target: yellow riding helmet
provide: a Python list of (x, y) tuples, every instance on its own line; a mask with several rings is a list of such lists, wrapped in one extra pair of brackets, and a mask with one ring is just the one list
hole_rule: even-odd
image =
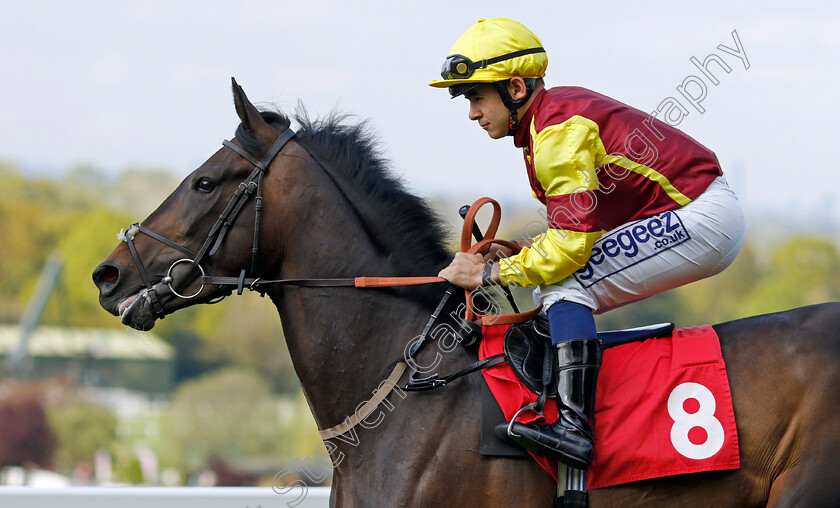
[(480, 19), (472, 26), (456, 41), (445, 60), (441, 72), (442, 80), (435, 80), (428, 84), (433, 87), (443, 88), (464, 84), (492, 83), (509, 79), (515, 75), (524, 79), (544, 77), (548, 63), (548, 59), (540, 41), (532, 32), (520, 23), (506, 18), (493, 18), (491, 19)]

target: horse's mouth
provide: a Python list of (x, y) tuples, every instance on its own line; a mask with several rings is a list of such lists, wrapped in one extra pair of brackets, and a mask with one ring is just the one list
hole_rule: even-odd
[(154, 327), (156, 319), (152, 311), (151, 302), (148, 296), (148, 290), (144, 288), (137, 293), (124, 299), (118, 306), (118, 314), (120, 315), (122, 324), (141, 331), (146, 331), (150, 330)]

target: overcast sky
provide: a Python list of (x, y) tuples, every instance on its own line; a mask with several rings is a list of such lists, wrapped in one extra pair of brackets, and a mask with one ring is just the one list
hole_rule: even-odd
[[(232, 136), (238, 121), (231, 102), (230, 77), (235, 76), (254, 103), (291, 110), (300, 99), (314, 117), (337, 109), (369, 119), (395, 169), (422, 195), (531, 196), (520, 155), (509, 140), (493, 141), (467, 117), (467, 101), (449, 99), (447, 91), (428, 87), (456, 38), (478, 18), (502, 16), (520, 20), (540, 37), (549, 54), (548, 85), (580, 85), (649, 112), (670, 96), (680, 101), (690, 112), (678, 126), (715, 152), (748, 209), (814, 217), (831, 210), (840, 188), (840, 172), (832, 162), (840, 115), (840, 8), (836, 2), (818, 2), (706, 0), (702, 2), (434, 2), (286, 0), (160, 2), (144, 1), (1, 1), (0, 6), (0, 159), (14, 162), (34, 173), (66, 169), (77, 164), (91, 164), (111, 173), (137, 165), (162, 167), (184, 177)], [(689, 58), (703, 60), (714, 52), (733, 69), (727, 74), (712, 64), (719, 85), (704, 81), (708, 89), (699, 114), (676, 89), (687, 78), (702, 75)], [(737, 31), (750, 66), (717, 46), (736, 47), (732, 31)]]

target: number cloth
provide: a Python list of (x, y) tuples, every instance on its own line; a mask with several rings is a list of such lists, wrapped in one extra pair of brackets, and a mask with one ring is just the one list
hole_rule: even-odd
[[(595, 459), (587, 474), (587, 488), (592, 489), (658, 477), (706, 471), (740, 468), (737, 432), (728, 381), (717, 335), (711, 326), (676, 329), (670, 337), (653, 339), (612, 347), (604, 351), (597, 390), (594, 424)], [(521, 383), (505, 363), (483, 371), (484, 378), (508, 420), (520, 407), (536, 400), (536, 396)], [(506, 326), (484, 327), (479, 353), (481, 359), (502, 352)], [(520, 416), (519, 422), (543, 424), (555, 421), (557, 413), (553, 400), (549, 400), (544, 411), (546, 419), (529, 412)], [(534, 455), (538, 463), (556, 479), (556, 460)]]

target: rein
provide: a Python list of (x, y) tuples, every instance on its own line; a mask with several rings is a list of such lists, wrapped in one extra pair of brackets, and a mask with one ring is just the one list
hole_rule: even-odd
[[(251, 196), (255, 195), (255, 219), (250, 273), (255, 274), (258, 260), (263, 176), (274, 159), (295, 133), (290, 127), (278, 137), (260, 160), (227, 139), (222, 144), (255, 166), (253, 172), (241, 183), (212, 227), (197, 253), (137, 223), (120, 232), (118, 238), (126, 242), (146, 289), (146, 295), (157, 318), (163, 319), (166, 313), (158, 297), (158, 285), (167, 286), (171, 294), (186, 299), (196, 298), (207, 285), (230, 287), (229, 295), (235, 287), (239, 295), (246, 289), (265, 293), (264, 286), (279, 285), (306, 287), (338, 287), (377, 288), (447, 282), (444, 278), (431, 276), (421, 277), (366, 277), (307, 279), (265, 279), (258, 277), (247, 277), (248, 272), (244, 267), (237, 278), (217, 276), (210, 267), (203, 268), (202, 261), (216, 253), (238, 215)], [(504, 245), (517, 252), (522, 248), (514, 243), (494, 239), (500, 220), (500, 205), (490, 198), (480, 198), (465, 215), (461, 241), (461, 250), (470, 253), (484, 252), (493, 243)], [(134, 244), (136, 233), (142, 233), (188, 256), (172, 263), (164, 277), (153, 284)], [(408, 367), (407, 358), (395, 362), (392, 372), (370, 399), (362, 405), (362, 410), (345, 419), (341, 424), (319, 431), (320, 438), (326, 440), (342, 435), (369, 416), (397, 385)], [(173, 288), (173, 269), (181, 263), (189, 263), (201, 272), (201, 285), (193, 295), (182, 295)], [(455, 288), (451, 283), (408, 356), (412, 358), (429, 340), (429, 332)], [(478, 231), (474, 218), (479, 209), (489, 202), (494, 208), (492, 220), (485, 236), (476, 233), (477, 243), (471, 246), (471, 234)], [(467, 374), (466, 369), (445, 378), (414, 379), (416, 372), (413, 368), (406, 388), (423, 389), (445, 385), (447, 381)], [(482, 324), (506, 324), (523, 322), (533, 318), (542, 308), (538, 307), (532, 311), (491, 317), (485, 316), (481, 319)], [(464, 322), (472, 323), (474, 318), (470, 291), (465, 290), (467, 305)], [(227, 295), (207, 303), (217, 303)]]
[(275, 280), (258, 278), (246, 278), (243, 273), (241, 277), (202, 276), (202, 284), (224, 286), (235, 286), (239, 295), (246, 288), (252, 291), (260, 291), (260, 286), (273, 285), (286, 285), (302, 287), (341, 287), (374, 288), (428, 284), (433, 283), (446, 282), (445, 278), (432, 276), (418, 277), (364, 277), (309, 279), (279, 279)]
[[(163, 319), (166, 314), (159, 299), (158, 286), (166, 286), (173, 295), (185, 299), (195, 298), (201, 293), (206, 285), (230, 286), (235, 287), (240, 296), (246, 286), (250, 290), (264, 292), (259, 289), (267, 285), (287, 285), (305, 287), (351, 287), (366, 288), (399, 286), (446, 282), (442, 277), (365, 277), (322, 279), (292, 279), (268, 280), (257, 277), (246, 278), (247, 270), (243, 268), (238, 277), (217, 277), (208, 266), (206, 275), (201, 263), (205, 257), (215, 255), (236, 218), (251, 196), (255, 195), (255, 219), (250, 273), (255, 273), (258, 261), (260, 224), (262, 207), (262, 179), (269, 166), (285, 145), (296, 133), (290, 127), (284, 131), (272, 144), (260, 160), (230, 141), (224, 140), (222, 144), (255, 166), (253, 172), (240, 184), (212, 227), (197, 253), (137, 223), (118, 235), (119, 239), (125, 241), (146, 288), (146, 294), (156, 318)], [(142, 233), (188, 256), (174, 262), (160, 281), (153, 284), (134, 244), (136, 233)], [(174, 281), (172, 273), (175, 266), (184, 263), (190, 263), (201, 272), (201, 286), (193, 295), (181, 295), (172, 285)], [(211, 302), (215, 304), (227, 295)]]

